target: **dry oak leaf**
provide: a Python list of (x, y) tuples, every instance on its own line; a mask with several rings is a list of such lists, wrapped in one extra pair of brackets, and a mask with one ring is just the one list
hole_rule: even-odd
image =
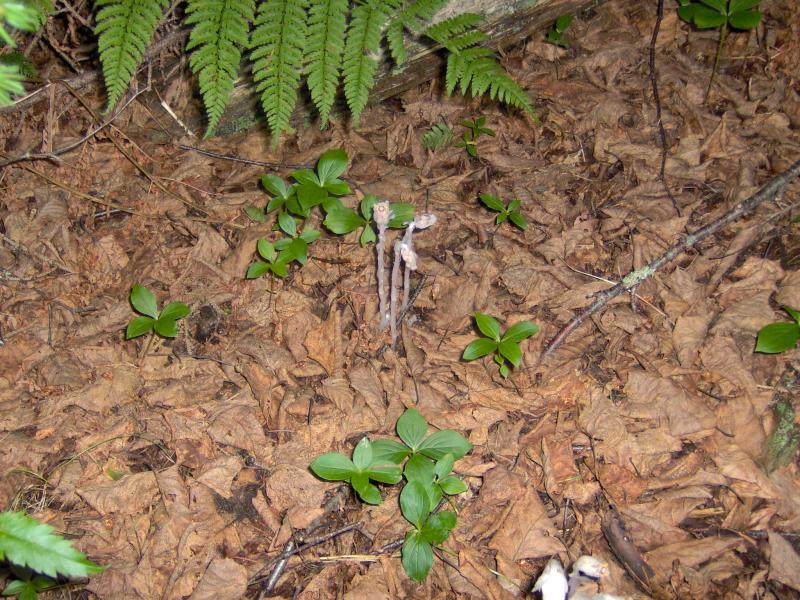
[(672, 571), (674, 561), (678, 561), (683, 566), (695, 568), (731, 550), (742, 550), (746, 547), (744, 540), (739, 537), (718, 538), (712, 537), (702, 539), (679, 542), (662, 546), (644, 554), (644, 560), (653, 568), (658, 578), (667, 578)]
[(216, 558), (211, 561), (189, 600), (238, 600), (244, 597), (247, 589), (247, 572), (245, 567), (228, 558)]
[(292, 526), (301, 529), (308, 527), (317, 515), (324, 501), (327, 486), (321, 484), (307, 469), (289, 465), (280, 465), (268, 478), (265, 485), (265, 492), (274, 510), (281, 511), (288, 510)]
[(789, 542), (777, 532), (769, 531), (770, 564), (769, 579), (779, 582), (800, 592), (800, 557)]
[(197, 481), (207, 486), (222, 497), (230, 499), (232, 496), (231, 488), (233, 480), (243, 468), (242, 460), (237, 456), (223, 456), (212, 463), (205, 465), (196, 477)]
[(755, 461), (750, 456), (737, 446), (729, 445), (712, 453), (712, 457), (720, 472), (731, 480), (730, 486), (739, 497), (762, 499), (769, 501), (776, 501), (780, 498), (778, 490)]
[(159, 491), (155, 474), (148, 471), (127, 475), (116, 481), (110, 481), (95, 485), (76, 489), (76, 493), (94, 509), (101, 514), (121, 512), (128, 514), (134, 514), (145, 510), (150, 507)]

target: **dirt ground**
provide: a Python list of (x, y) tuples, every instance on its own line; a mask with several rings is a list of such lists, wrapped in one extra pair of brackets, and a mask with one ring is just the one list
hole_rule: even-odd
[[(683, 235), (718, 218), (800, 157), (800, 12), (793, 1), (763, 0), (764, 23), (755, 31), (731, 34), (716, 82), (704, 100), (717, 38), (681, 23), (669, 1), (657, 42), (656, 63), (668, 150), (665, 174), (675, 205), (659, 180), (661, 153), (648, 56), (657, 3), (611, 0), (572, 23), (568, 51), (545, 43), (543, 33), (506, 53), (503, 62), (536, 102), (540, 123), (486, 101), (441, 98), (441, 82), (433, 82), (367, 111), (357, 131), (340, 119), (324, 132), (307, 125), (276, 150), (262, 131), (206, 140), (165, 136), (162, 122), (136, 100), (109, 126), (62, 157), (62, 163), (26, 160), (0, 170), (0, 507), (22, 509), (54, 526), (107, 571), (45, 597), (123, 599), (348, 598), (522, 598), (552, 555), (568, 564), (584, 553), (608, 563), (602, 591), (632, 598), (797, 598), (800, 591), (800, 487), (795, 446), (776, 454), (777, 407), (795, 404), (800, 386), (800, 350), (774, 355), (754, 353), (756, 333), (764, 324), (788, 318), (779, 305), (800, 306), (799, 183), (700, 245), (581, 325), (549, 359), (539, 360), (549, 340), (600, 292), (665, 251)], [(378, 330), (374, 247), (325, 233), (311, 248), (308, 264), (285, 278), (244, 279), (258, 238), (275, 239), (272, 224), (251, 222), (243, 209), (268, 203), (258, 179), (267, 171), (289, 178), (289, 166), (272, 170), (179, 149), (181, 143), (241, 158), (311, 166), (327, 148), (345, 148), (350, 158), (351, 206), (366, 192), (437, 214), (438, 224), (415, 237), (421, 265), (412, 285), (420, 288), (395, 350)], [(394, 423), (406, 407), (416, 407), (435, 428), (455, 428), (475, 446), (454, 468), (470, 489), (456, 498), (460, 520), (425, 584), (414, 584), (404, 574), (395, 544), (409, 527), (397, 509), (397, 486), (383, 489), (384, 504), (367, 507), (344, 484), (319, 481), (307, 467), (322, 452), (349, 452), (362, 436), (394, 436)], [(92, 115), (63, 88), (23, 114), (0, 114), (6, 158), (76, 142), (92, 127)], [(490, 358), (464, 363), (460, 353), (477, 334), (471, 316), (476, 310), (493, 315), (505, 326), (532, 319), (542, 330), (522, 344), (523, 364), (504, 380)], [(135, 282), (150, 287), (161, 303), (177, 299), (193, 308), (175, 340), (125, 340), (125, 325), (135, 316), (127, 297)], [(442, 119), (454, 126), (482, 114), (497, 136), (480, 138), (478, 159), (455, 147), (433, 152), (421, 148), (421, 135)], [(613, 553), (602, 524), (623, 523), (628, 540), (652, 570), (645, 581), (634, 581), (629, 558)], [(501, 224), (478, 201), (479, 192), (520, 199), (528, 230)], [(192, 87), (187, 83), (161, 91), (179, 111)], [(275, 571), (283, 550), (316, 541)], [(87, 96), (90, 107), (103, 109), (100, 90)]]

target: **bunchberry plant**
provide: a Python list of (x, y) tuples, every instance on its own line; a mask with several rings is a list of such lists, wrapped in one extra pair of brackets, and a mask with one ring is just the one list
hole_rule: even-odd
[(756, 348), (756, 352), (769, 353), (779, 353), (794, 348), (800, 338), (800, 311), (787, 306), (782, 307), (794, 320), (794, 322), (778, 322), (769, 324), (765, 326), (758, 332)]
[(136, 283), (132, 288), (130, 294), (130, 303), (135, 310), (142, 315), (131, 320), (128, 324), (126, 331), (126, 339), (136, 338), (152, 331), (163, 337), (174, 338), (177, 334), (177, 320), (190, 314), (190, 309), (186, 304), (179, 302), (169, 302), (159, 313), (155, 295), (147, 288)]
[[(457, 523), (456, 512), (440, 509), (443, 498), (465, 492), (468, 488), (463, 481), (451, 474), (455, 461), (471, 450), (472, 445), (454, 430), (440, 430), (428, 435), (428, 423), (416, 409), (407, 409), (397, 421), (396, 430), (402, 443), (391, 439), (380, 439), (370, 442), (364, 437), (354, 449), (352, 460), (339, 453), (327, 453), (317, 458), (309, 468), (322, 479), (349, 482), (363, 501), (378, 505), (381, 501), (380, 490), (369, 481), (391, 484), (399, 483), (404, 478), (406, 482), (399, 496), (401, 514), (414, 527), (406, 533), (402, 550), (402, 563), (408, 576), (418, 582), (426, 578), (433, 564), (434, 549), (444, 543)], [(402, 471), (398, 466), (404, 462)]]
[(272, 243), (262, 239), (257, 241), (257, 251), (262, 260), (258, 260), (249, 266), (246, 275), (246, 279), (255, 279), (262, 276), (268, 272), (270, 272), (279, 277), (286, 277), (287, 273), (287, 257), (279, 255)]
[(546, 41), (552, 44), (565, 48), (569, 48), (570, 44), (564, 37), (564, 33), (574, 19), (574, 15), (563, 15), (558, 17), (546, 34)]
[(69, 541), (53, 533), (53, 527), (41, 523), (21, 512), (0, 512), (0, 561), (8, 561), (13, 576), (8, 582), (2, 592), (3, 596), (17, 596), (22, 600), (30, 600), (38, 598), (38, 592), (59, 586), (56, 577), (86, 577), (92, 574), (102, 572), (104, 568), (88, 560), (84, 554), (72, 547)]
[(455, 145), (465, 149), (470, 156), (474, 157), (478, 157), (478, 150), (477, 141), (481, 135), (495, 136), (496, 132), (490, 128), (484, 127), (486, 120), (485, 116), (480, 116), (473, 120), (468, 120), (462, 121), (462, 125), (467, 129), (462, 136), (462, 140)]
[[(373, 209), (379, 201), (375, 195), (367, 194), (360, 203), (358, 211), (343, 205), (333, 206), (328, 210), (323, 225), (333, 233), (343, 235), (362, 228), (359, 238), (362, 247), (377, 240), (374, 228), (375, 223), (373, 213)], [(401, 229), (414, 219), (414, 206), (407, 203), (389, 203), (390, 216), (387, 227), (391, 229)]]
[(321, 455), (311, 463), (310, 467), (314, 473), (325, 480), (334, 481), (344, 481), (349, 483), (364, 502), (376, 505), (381, 503), (382, 499), (378, 488), (369, 481), (391, 484), (397, 484), (402, 478), (402, 470), (398, 467), (385, 465), (374, 457), (371, 442), (365, 437), (356, 446), (352, 455), (352, 460), (341, 453), (332, 452)]
[(729, 29), (742, 30), (749, 30), (755, 28), (760, 22), (764, 14), (756, 9), (761, 0), (679, 0), (678, 14), (682, 20), (693, 24), (700, 29), (719, 29), (719, 39), (712, 71), (706, 93), (707, 97), (716, 75)]
[(485, 336), (472, 341), (465, 349), (462, 355), (463, 359), (469, 361), (493, 354), (494, 360), (499, 366), (499, 371), (502, 377), (507, 378), (510, 373), (509, 363), (515, 368), (520, 366), (522, 356), (519, 343), (538, 332), (540, 327), (530, 321), (520, 321), (501, 334), (500, 326), (497, 320), (490, 316), (476, 311), (474, 318), (479, 331)]
[(520, 229), (524, 231), (527, 227), (527, 221), (524, 215), (520, 211), (521, 200), (517, 199), (510, 201), (507, 206), (503, 202), (500, 198), (487, 194), (480, 194), (479, 199), (489, 209), (499, 213), (496, 218), (495, 221), (498, 226), (508, 220)]

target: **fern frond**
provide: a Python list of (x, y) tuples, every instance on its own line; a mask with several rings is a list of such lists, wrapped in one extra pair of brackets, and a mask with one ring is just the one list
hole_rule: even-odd
[(417, 0), (396, 13), (396, 18), (402, 23), (405, 28), (415, 32), (421, 32), (425, 27), (425, 22), (432, 18), (438, 10), (442, 8), (447, 4), (448, 0)]
[(306, 34), (306, 0), (263, 0), (260, 5), (251, 38), (253, 69), (253, 76), (270, 129), (276, 142), (283, 131), (289, 130), (289, 119), (294, 108), (300, 83)]
[(438, 123), (432, 127), (429, 131), (424, 134), (421, 141), (424, 148), (431, 150), (437, 150), (448, 146), (452, 143), (453, 137), (453, 133), (450, 127), (445, 123)]
[(362, 112), (367, 103), (369, 91), (375, 84), (374, 76), (378, 66), (376, 55), (380, 51), (381, 32), (390, 15), (390, 8), (384, 0), (367, 0), (364, 4), (358, 5), (352, 11), (344, 52), (343, 64), (344, 86), (345, 96), (354, 122), (357, 127)]
[(404, 36), (404, 31), (403, 22), (396, 18), (389, 22), (386, 33), (387, 42), (392, 59), (397, 66), (402, 65), (406, 62), (408, 58), (405, 45)]
[(311, 0), (311, 6), (308, 17), (308, 32), (306, 58), (307, 83), (314, 103), (320, 113), (320, 125), (323, 129), (327, 125), (339, 82), (344, 37), (348, 4), (348, 0)]
[(99, 8), (96, 18), (95, 34), (98, 38), (98, 48), (103, 70), (108, 98), (107, 110), (112, 109), (126, 89), (145, 50), (151, 41), (168, 0), (97, 0), (96, 4)]
[(0, 64), (0, 106), (6, 106), (12, 104), (12, 95), (21, 95), (25, 93), (25, 90), (21, 83), (22, 77), (16, 65), (10, 65)]
[(463, 13), (454, 17), (444, 20), (429, 27), (425, 31), (425, 35), (429, 37), (438, 43), (446, 46), (449, 40), (455, 36), (469, 30), (474, 30), (474, 28), (482, 19), (481, 15), (474, 13)]
[(242, 48), (248, 46), (248, 36), (250, 24), (254, 20), (254, 0), (188, 0), (186, 23), (193, 26), (187, 46), (187, 50), (194, 50), (190, 59), (190, 67), (195, 74), (199, 74), (199, 83), (208, 118), (208, 125), (205, 138), (212, 133), (222, 115), (238, 74)]
[(488, 93), (491, 99), (496, 99), (507, 105), (522, 109), (535, 117), (535, 111), (528, 95), (507, 73), (490, 48), (480, 45), (488, 39), (487, 35), (473, 27), (480, 20), (480, 16), (472, 13), (465, 13), (426, 28), (424, 34), (443, 46), (449, 51), (445, 76), (445, 86), (447, 94), (451, 95), (458, 86), (463, 94), (471, 93), (476, 98)]

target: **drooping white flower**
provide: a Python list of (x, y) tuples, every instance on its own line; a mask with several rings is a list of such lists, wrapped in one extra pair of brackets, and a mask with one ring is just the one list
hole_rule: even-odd
[(533, 587), (533, 591), (541, 593), (542, 600), (563, 600), (567, 597), (568, 583), (563, 566), (558, 558), (552, 558), (547, 564)]

